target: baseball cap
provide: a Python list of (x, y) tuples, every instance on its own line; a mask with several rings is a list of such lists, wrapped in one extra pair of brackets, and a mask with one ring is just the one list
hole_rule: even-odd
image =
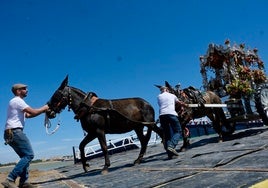
[(28, 86), (27, 85), (19, 83), (18, 84), (14, 84), (11, 89), (13, 93), (18, 89), (24, 88)]

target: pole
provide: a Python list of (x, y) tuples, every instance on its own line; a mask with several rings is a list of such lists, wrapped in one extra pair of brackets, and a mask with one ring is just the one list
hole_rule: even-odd
[[(223, 107), (227, 107), (227, 104), (204, 104), (204, 107), (217, 107), (222, 108)], [(188, 104), (190, 108), (191, 107), (192, 108), (197, 107), (201, 107), (201, 105), (199, 104)]]

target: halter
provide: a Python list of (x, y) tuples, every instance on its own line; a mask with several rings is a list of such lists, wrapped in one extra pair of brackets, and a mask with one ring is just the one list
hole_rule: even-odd
[[(70, 111), (72, 103), (71, 90), (69, 86), (68, 88), (68, 92), (67, 97), (65, 96), (62, 97), (59, 101), (56, 106), (56, 108), (59, 108), (63, 102), (67, 101), (67, 105), (65, 106), (68, 106), (68, 111)], [(58, 91), (61, 93), (62, 95), (62, 91)], [(61, 108), (58, 113), (62, 110)]]
[[(49, 135), (52, 135), (53, 134), (59, 129), (60, 125), (60, 118), (58, 118), (58, 122), (56, 127), (55, 128), (55, 129), (50, 132), (49, 133), (49, 129), (50, 129), (52, 125), (51, 122), (48, 117), (46, 113), (45, 116), (44, 125), (46, 129), (46, 133)], [(72, 102), (71, 93), (70, 87), (68, 87), (68, 100), (67, 98), (68, 111), (70, 111)], [(57, 103), (56, 107), (58, 108), (61, 104), (66, 98), (67, 97), (62, 97), (62, 99)]]
[(68, 89), (68, 102), (67, 103), (68, 107), (68, 111), (70, 111), (72, 103), (71, 90), (69, 86)]

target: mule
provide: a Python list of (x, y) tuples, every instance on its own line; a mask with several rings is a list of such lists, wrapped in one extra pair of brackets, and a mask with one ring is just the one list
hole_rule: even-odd
[[(56, 117), (56, 113), (60, 113), (67, 105), (74, 113), (76, 119), (80, 121), (83, 130), (87, 133), (79, 145), (79, 149), (81, 154), (81, 160), (84, 171), (88, 172), (89, 165), (86, 160), (84, 149), (87, 144), (97, 137), (105, 159), (105, 163), (101, 173), (103, 174), (107, 173), (110, 165), (110, 161), (107, 147), (105, 134), (117, 134), (126, 133), (134, 130), (140, 142), (141, 146), (140, 152), (137, 159), (133, 163), (138, 164), (142, 162), (143, 157), (146, 151), (149, 140), (153, 129), (156, 132), (160, 135), (162, 135), (160, 128), (156, 126), (154, 109), (148, 102), (141, 98), (130, 98), (109, 100), (105, 99), (101, 99), (93, 92), (86, 93), (75, 87), (68, 86), (68, 75), (66, 77), (50, 99), (48, 103), (50, 109), (45, 113), (49, 119)], [(143, 131), (145, 127), (147, 127), (147, 131)]]
[[(179, 100), (187, 104), (191, 104), (198, 103), (200, 107), (190, 108), (185, 108), (182, 110), (180, 106), (176, 106), (176, 110), (178, 114), (182, 130), (183, 144), (180, 150), (182, 151), (186, 150), (189, 145), (190, 145), (189, 140), (189, 133), (187, 128), (187, 124), (188, 124), (190, 120), (206, 116), (212, 121), (212, 125), (214, 130), (218, 134), (219, 142), (223, 142), (223, 135), (228, 135), (234, 133), (234, 126), (230, 124), (227, 120), (225, 115), (223, 109), (219, 107), (205, 107), (204, 104), (222, 104), (221, 98), (215, 93), (211, 91), (202, 92), (202, 93), (198, 90), (196, 90), (192, 87), (181, 89), (178, 87), (174, 88), (165, 80), (165, 85), (169, 90), (169, 92), (175, 94)], [(192, 96), (191, 92), (188, 90), (195, 90), (194, 92), (199, 93), (195, 96)]]

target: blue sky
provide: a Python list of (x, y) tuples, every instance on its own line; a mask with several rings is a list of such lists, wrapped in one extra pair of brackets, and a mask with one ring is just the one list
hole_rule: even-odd
[[(156, 98), (159, 92), (153, 84), (163, 84), (166, 79), (173, 85), (181, 83), (183, 88), (192, 85), (198, 88), (202, 87), (202, 81), (199, 64), (199, 56), (205, 54), (210, 43), (223, 44), (226, 39), (230, 39), (231, 44), (245, 43), (247, 48), (259, 48), (259, 54), (264, 62), (268, 61), (267, 47), (268, 43), (267, 0), (250, 1), (246, 0), (206, 1), (196, 0), (183, 1), (169, 0), (67, 0), (1, 0), (0, 5), (0, 60), (1, 64), (0, 85), (1, 94), (0, 103), (0, 123), (3, 131), (6, 118), (6, 109), (8, 102), (13, 96), (10, 89), (13, 84), (20, 82), (28, 85), (29, 92), (26, 101), (31, 107), (39, 107), (47, 102), (67, 74), (69, 75), (69, 85), (79, 88), (85, 91), (95, 91), (99, 97), (108, 99), (132, 97), (142, 97), (152, 104), (158, 118), (158, 108)], [(47, 135), (44, 126), (44, 115), (27, 120), (25, 130), (32, 143), (35, 154), (35, 159), (47, 158), (53, 156), (72, 155), (72, 146), (78, 146), (83, 137), (83, 132), (79, 123), (73, 119), (74, 114), (66, 110), (60, 114), (61, 127), (54, 135)], [(17, 161), (18, 157), (11, 148), (4, 145), (3, 138), (0, 144), (0, 163)], [(59, 119), (54, 119), (52, 123), (54, 127)], [(113, 138), (121, 135), (114, 135), (108, 138)]]

